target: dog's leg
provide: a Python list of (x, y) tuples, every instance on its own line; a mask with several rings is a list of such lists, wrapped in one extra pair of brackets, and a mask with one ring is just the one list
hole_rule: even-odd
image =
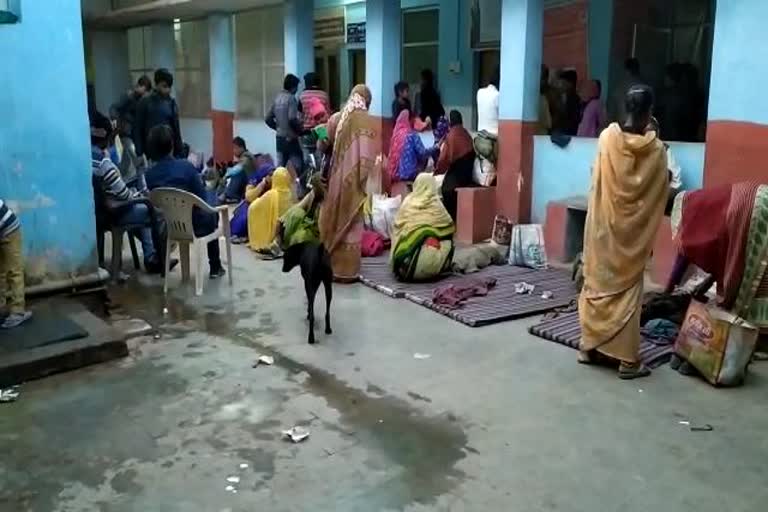
[(309, 280), (305, 280), (305, 289), (307, 297), (308, 303), (308, 319), (309, 327), (308, 344), (315, 344), (314, 327), (314, 306), (317, 287), (313, 286)]
[(326, 302), (325, 327), (325, 333), (329, 335), (333, 333), (332, 332), (330, 317), (330, 313), (332, 298), (332, 276), (326, 276), (324, 279), (325, 294)]

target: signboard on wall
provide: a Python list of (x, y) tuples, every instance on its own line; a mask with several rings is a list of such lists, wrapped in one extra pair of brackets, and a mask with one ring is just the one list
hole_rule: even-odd
[(360, 22), (356, 23), (347, 23), (347, 44), (360, 44), (366, 42), (366, 22)]

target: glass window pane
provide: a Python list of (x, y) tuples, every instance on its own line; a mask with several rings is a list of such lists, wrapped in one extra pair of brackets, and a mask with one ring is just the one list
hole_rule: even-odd
[(139, 27), (137, 28), (131, 28), (127, 30), (127, 34), (129, 55), (129, 69), (142, 69), (145, 67), (144, 52), (143, 27)]
[(403, 44), (426, 42), (438, 42), (438, 37), (439, 26), (438, 22), (439, 16), (438, 10), (434, 9), (429, 10), (411, 11), (405, 11), (403, 14)]
[(425, 46), (409, 47), (403, 48), (403, 79), (410, 84), (412, 93), (416, 90), (420, 81), (420, 74), (423, 69), (437, 70), (438, 54), (438, 45), (427, 45)]

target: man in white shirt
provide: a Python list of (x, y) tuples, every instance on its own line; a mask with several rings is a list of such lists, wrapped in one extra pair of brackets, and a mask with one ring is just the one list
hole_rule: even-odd
[(499, 108), (499, 72), (497, 68), (487, 86), (478, 90), (477, 97), (478, 131), (485, 131), (495, 136), (498, 136)]

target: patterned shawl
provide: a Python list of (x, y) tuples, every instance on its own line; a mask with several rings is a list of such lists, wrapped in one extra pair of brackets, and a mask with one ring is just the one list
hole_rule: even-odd
[(329, 252), (333, 252), (359, 219), (365, 201), (368, 176), (374, 166), (376, 157), (376, 129), (373, 121), (366, 110), (371, 93), (365, 85), (358, 85), (354, 89), (340, 117), (335, 135), (331, 167), (328, 179), (328, 189), (326, 198), (321, 207), (320, 218), (320, 238)]
[(394, 127), (390, 147), (388, 163), (388, 172), (393, 182), (398, 180), (397, 174), (399, 167), (400, 161), (405, 143), (408, 136), (411, 132), (410, 113), (406, 110), (402, 110), (399, 115)]

